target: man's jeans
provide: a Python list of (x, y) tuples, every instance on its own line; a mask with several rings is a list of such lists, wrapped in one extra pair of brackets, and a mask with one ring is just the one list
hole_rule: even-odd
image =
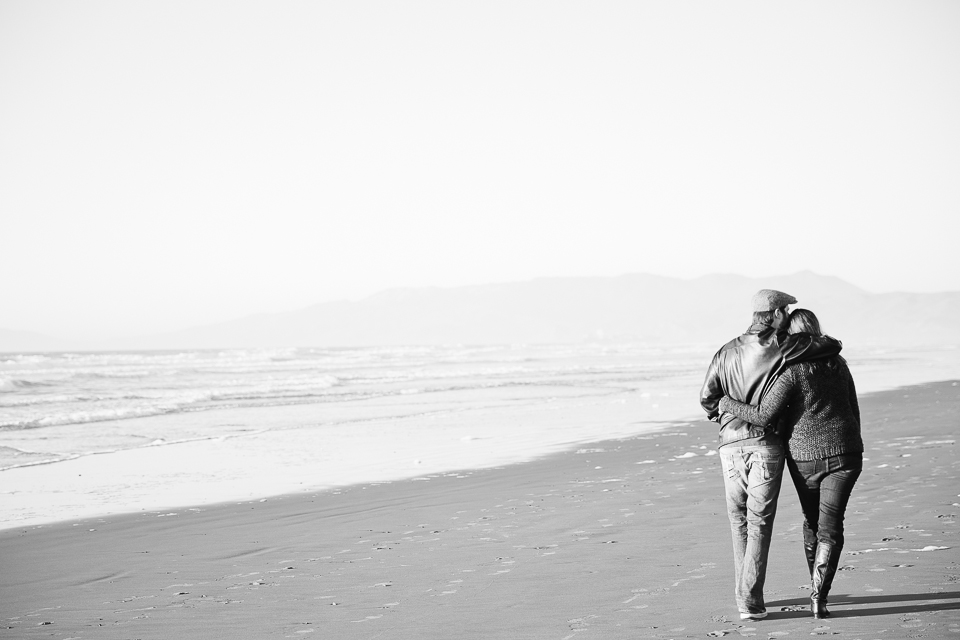
[(788, 458), (787, 464), (796, 489), (804, 515), (803, 533), (805, 546), (816, 547), (818, 541), (830, 544), (841, 550), (844, 543), (844, 531), (843, 526), (845, 510), (854, 486), (862, 471), (862, 453), (853, 453), (806, 461), (796, 461)]
[(719, 449), (724, 479), (727, 509), (732, 533), (735, 569), (736, 600), (741, 613), (756, 613), (765, 611), (763, 592), (767, 562), (784, 464), (784, 451), (780, 445), (737, 446), (734, 442)]

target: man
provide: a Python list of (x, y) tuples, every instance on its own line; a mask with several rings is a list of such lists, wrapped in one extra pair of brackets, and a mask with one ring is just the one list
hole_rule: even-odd
[(723, 471), (727, 508), (733, 538), (736, 601), (743, 620), (754, 620), (766, 617), (763, 590), (768, 555), (784, 463), (784, 447), (774, 428), (757, 426), (718, 411), (719, 400), (725, 395), (748, 404), (757, 404), (776, 378), (789, 364), (836, 355), (842, 350), (839, 341), (828, 337), (816, 337), (809, 334), (787, 335), (789, 305), (798, 302), (793, 296), (776, 290), (762, 289), (752, 297), (753, 323), (744, 334), (723, 346), (715, 355), (708, 369), (699, 399), (709, 419), (720, 423), (719, 452)]

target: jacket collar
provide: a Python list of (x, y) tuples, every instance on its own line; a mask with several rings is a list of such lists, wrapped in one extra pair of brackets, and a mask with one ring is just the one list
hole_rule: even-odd
[(753, 323), (744, 334), (746, 335), (757, 335), (764, 339), (774, 334), (778, 336), (778, 340), (785, 340), (788, 332), (785, 326), (776, 331), (771, 325), (760, 323)]
[(774, 329), (771, 325), (763, 323), (753, 323), (748, 329), (745, 333), (752, 334), (758, 334), (762, 333), (766, 331), (771, 331)]

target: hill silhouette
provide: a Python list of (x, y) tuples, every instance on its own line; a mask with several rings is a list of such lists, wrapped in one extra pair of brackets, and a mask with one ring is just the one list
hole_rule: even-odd
[(689, 280), (641, 274), (613, 277), (541, 278), (523, 282), (440, 288), (391, 289), (355, 302), (328, 302), (285, 313), (256, 315), (232, 321), (142, 338), (131, 346), (157, 348), (300, 346), (336, 347), (411, 344), (561, 343), (591, 341), (635, 341), (657, 343), (722, 343), (743, 331), (750, 323), (750, 298), (759, 288), (777, 288), (798, 297), (798, 307), (810, 308), (819, 315), (825, 331), (849, 343), (911, 345), (960, 344), (960, 292), (870, 294), (840, 279), (807, 271), (779, 277), (751, 278), (733, 275), (711, 275)]
[(630, 274), (616, 277), (542, 278), (521, 282), (441, 288), (405, 288), (388, 290), (358, 301), (341, 301), (316, 304), (292, 312), (254, 315), (226, 322), (101, 344), (80, 344), (23, 331), (0, 331), (0, 351), (32, 351), (72, 349), (165, 349), (300, 346), (339, 347), (387, 345), (561, 343), (589, 341), (720, 344), (742, 332), (750, 323), (750, 297), (760, 288), (777, 288), (798, 297), (798, 306), (816, 311), (826, 332), (850, 344), (904, 346), (960, 344), (960, 292), (871, 294), (838, 278), (805, 271), (786, 276), (754, 278), (732, 275), (711, 275), (689, 280), (643, 274)]

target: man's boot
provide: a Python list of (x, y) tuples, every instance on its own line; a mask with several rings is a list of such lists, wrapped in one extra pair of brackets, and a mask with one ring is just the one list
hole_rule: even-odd
[(842, 547), (822, 542), (817, 545), (814, 562), (812, 579), (811, 610), (815, 619), (827, 618), (830, 614), (827, 608), (827, 599), (838, 565)]
[(813, 579), (813, 573), (815, 561), (816, 553), (816, 543), (810, 544), (804, 543), (804, 551), (811, 580)]

